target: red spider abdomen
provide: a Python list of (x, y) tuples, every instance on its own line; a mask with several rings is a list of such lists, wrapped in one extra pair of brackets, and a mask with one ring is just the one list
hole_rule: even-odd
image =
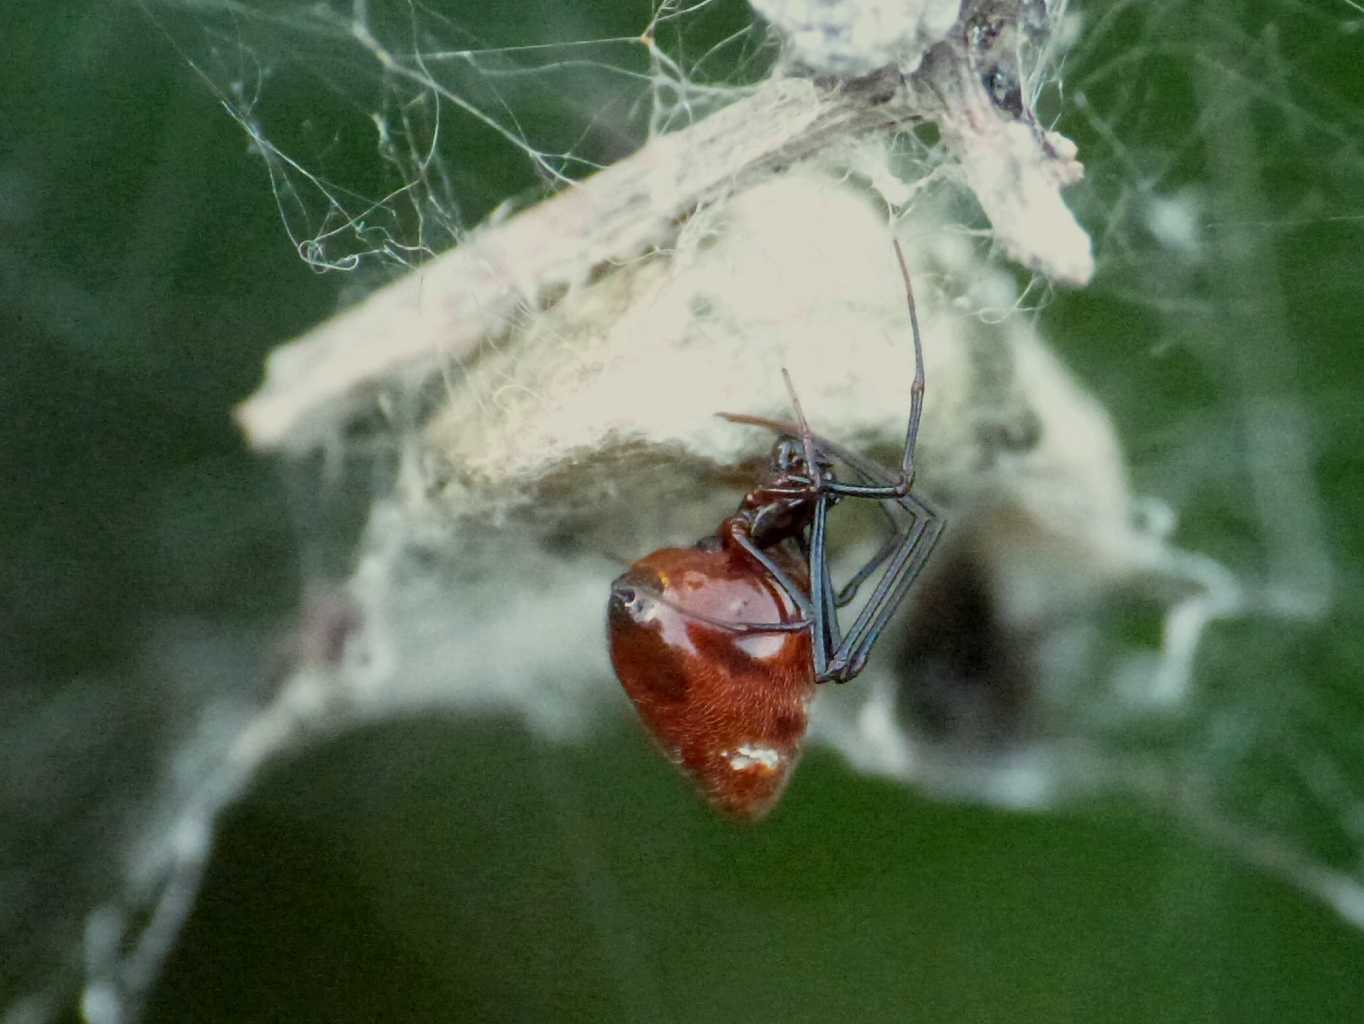
[[(643, 721), (666, 755), (687, 773), (714, 807), (735, 817), (757, 820), (777, 802), (799, 757), (801, 740), (808, 725), (808, 706), (814, 691), (809, 630), (737, 632), (715, 623), (799, 623), (800, 611), (766, 571), (740, 552), (704, 543), (696, 548), (664, 548), (640, 560), (614, 582), (608, 609), (608, 638), (615, 671)], [(808, 592), (808, 572), (803, 560), (776, 545), (767, 552), (800, 588)]]

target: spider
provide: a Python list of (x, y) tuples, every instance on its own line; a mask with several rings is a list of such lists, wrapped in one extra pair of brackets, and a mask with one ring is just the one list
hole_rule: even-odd
[[(714, 805), (734, 816), (756, 820), (776, 804), (797, 760), (815, 684), (856, 678), (886, 625), (924, 567), (944, 526), (939, 514), (911, 492), (924, 389), (921, 342), (909, 271), (897, 242), (895, 250), (904, 281), (915, 354), (908, 423), (900, 467), (895, 473), (812, 432), (788, 374), (782, 370), (798, 422), (791, 424), (753, 416), (720, 414), (732, 422), (762, 426), (778, 432), (767, 466), (733, 514), (691, 548), (663, 548), (641, 559), (614, 581), (608, 608), (608, 640), (616, 674), (663, 751), (692, 777)], [(839, 590), (835, 590), (828, 563), (829, 510), (846, 498), (878, 502), (893, 527), (881, 547)], [(874, 590), (845, 631), (840, 625), (839, 612), (873, 576)], [(835, 476), (835, 460), (852, 471), (851, 483)]]

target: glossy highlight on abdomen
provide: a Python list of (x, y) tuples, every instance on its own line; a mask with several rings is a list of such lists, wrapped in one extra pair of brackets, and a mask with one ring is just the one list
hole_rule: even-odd
[[(695, 548), (664, 548), (637, 562), (613, 583), (608, 609), (608, 634), (613, 667), (642, 720), (668, 757), (683, 769), (717, 810), (753, 821), (765, 815), (780, 797), (797, 762), (814, 690), (809, 630), (762, 631), (752, 624), (801, 622), (800, 612), (777, 584), (741, 552), (732, 552), (710, 538)], [(768, 551), (790, 578), (808, 592), (808, 571), (803, 560), (781, 546)], [(742, 630), (728, 629), (722, 623), (744, 624)]]

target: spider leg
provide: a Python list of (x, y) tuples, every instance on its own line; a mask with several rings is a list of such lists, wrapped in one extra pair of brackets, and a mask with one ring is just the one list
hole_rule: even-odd
[(830, 502), (826, 496), (817, 499), (811, 533), (809, 561), (811, 581), (812, 617), (812, 650), (815, 679), (818, 683), (825, 678), (830, 662), (842, 643), (837, 615), (837, 607), (828, 567), (827, 548), (827, 515)]
[[(912, 524), (912, 518), (908, 527), (903, 528), (891, 510), (897, 504), (892, 500), (882, 500), (877, 503), (879, 509), (888, 522), (890, 531), (877, 551), (838, 592), (834, 602), (836, 607), (841, 608), (851, 603), (860, 587), (885, 561), (902, 541)], [(869, 479), (853, 466), (859, 478), (865, 481)]]
[[(927, 505), (910, 493), (898, 493), (897, 473), (892, 473), (872, 460), (858, 454), (849, 449), (818, 434), (812, 434), (812, 439), (818, 447), (855, 470), (865, 479), (880, 485), (880, 494), (875, 493), (878, 488), (867, 488), (872, 492), (850, 495), (884, 500), (911, 507), (923, 514), (933, 514)], [(763, 427), (777, 433), (799, 436), (800, 427), (788, 422), (745, 414), (723, 413), (716, 414), (729, 422)], [(850, 487), (854, 486), (825, 483), (825, 487), (839, 486)]]
[[(894, 475), (873, 461), (850, 450), (834, 442), (829, 441), (816, 435), (815, 440), (821, 447), (841, 461), (851, 467), (865, 479), (880, 483), (888, 489), (893, 487)], [(887, 496), (885, 500), (893, 502), (915, 515), (934, 520), (940, 520), (938, 513), (928, 504), (910, 492), (894, 496)], [(756, 425), (774, 426), (767, 421), (760, 421)]]
[(687, 617), (713, 627), (744, 635), (760, 633), (774, 633), (798, 632), (810, 628), (811, 622), (807, 617), (787, 622), (750, 622), (718, 619), (684, 607), (651, 590), (648, 592), (651, 599)]
[(766, 552), (756, 546), (746, 534), (737, 530), (727, 532), (727, 536), (770, 575), (800, 611), (807, 624), (814, 619), (814, 610), (810, 600), (803, 591), (790, 577)]
[(822, 492), (847, 497), (853, 497), (877, 500), (892, 500), (903, 496), (908, 490), (908, 481), (903, 480), (889, 485), (870, 485), (848, 484), (837, 481), (824, 481), (820, 486)]
[[(889, 517), (889, 506), (896, 505), (910, 517), (905, 528), (897, 528), (868, 563), (859, 570), (839, 594), (834, 604), (846, 604), (863, 582), (873, 574), (882, 563), (889, 562), (874, 592), (824, 667), (826, 678), (846, 681), (860, 672), (870, 650), (926, 563), (945, 525), (935, 510), (912, 494), (906, 493), (879, 503)], [(872, 461), (834, 444), (817, 439), (823, 447), (849, 466), (864, 481), (883, 482), (893, 479), (893, 475)]]
[(918, 519), (892, 557), (876, 589), (844, 637), (843, 643), (830, 660), (826, 669), (829, 678), (842, 681), (852, 678), (860, 672), (870, 651), (893, 614), (902, 602), (923, 568), (937, 543), (943, 528), (943, 522), (935, 516)]
[[(891, 523), (892, 529), (878, 550), (844, 585), (838, 592), (835, 602), (836, 607), (843, 607), (851, 603), (860, 587), (891, 555), (905, 539), (913, 528), (914, 519), (904, 530), (892, 519)], [(884, 510), (884, 503), (880, 507)]]
[(788, 370), (783, 366), (782, 373), (799, 425), (799, 436), (802, 442), (807, 468), (812, 484), (816, 490), (822, 490), (824, 486), (820, 469), (816, 457), (813, 437)]
[(897, 239), (892, 242), (904, 283), (915, 357), (915, 374), (911, 387), (911, 405), (902, 459), (901, 478), (907, 485), (913, 482), (914, 474), (914, 454), (922, 412), (925, 380), (921, 337), (910, 273), (902, 250)]

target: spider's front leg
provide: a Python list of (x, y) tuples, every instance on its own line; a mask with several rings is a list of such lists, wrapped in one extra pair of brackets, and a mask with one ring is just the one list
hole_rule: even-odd
[(902, 603), (930, 557), (944, 526), (943, 521), (929, 508), (916, 500), (915, 518), (908, 532), (889, 557), (887, 566), (873, 593), (844, 637), (843, 642), (830, 660), (829, 671), (851, 679), (862, 670), (870, 652), (893, 614)]

